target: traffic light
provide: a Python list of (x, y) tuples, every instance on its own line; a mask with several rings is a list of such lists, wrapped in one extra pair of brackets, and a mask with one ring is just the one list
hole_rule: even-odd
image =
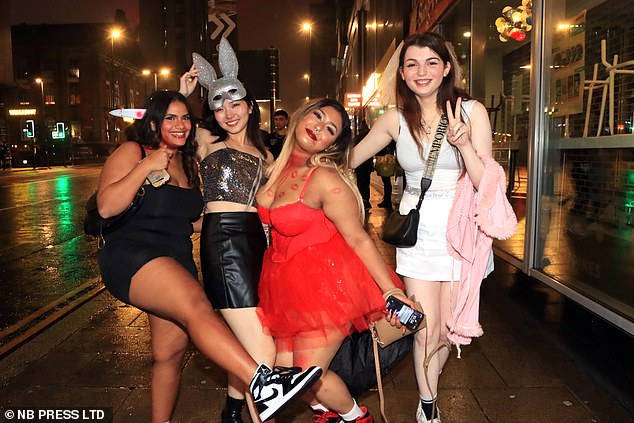
[(56, 125), (56, 130), (52, 132), (52, 138), (55, 139), (64, 139), (65, 137), (65, 126), (63, 122), (57, 122)]
[(26, 137), (29, 138), (34, 138), (35, 136), (35, 127), (34, 120), (26, 120)]

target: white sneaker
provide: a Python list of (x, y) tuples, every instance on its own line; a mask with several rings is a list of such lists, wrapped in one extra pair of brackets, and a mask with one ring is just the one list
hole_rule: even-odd
[(252, 395), (261, 420), (265, 421), (270, 419), (293, 399), (300, 395), (313, 385), (321, 376), (323, 370), (319, 367), (313, 366), (303, 371), (298, 367), (285, 367), (277, 366), (272, 369), (262, 363), (257, 370), (249, 386)]
[(432, 420), (427, 420), (427, 416), (426, 418), (424, 411), (423, 413), (422, 406), (420, 400), (418, 402), (418, 406), (416, 412), (416, 423), (441, 423), (439, 415), (440, 415), (438, 408), (436, 407), (436, 414)]

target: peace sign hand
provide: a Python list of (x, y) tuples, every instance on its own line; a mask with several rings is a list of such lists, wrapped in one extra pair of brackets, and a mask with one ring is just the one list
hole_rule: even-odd
[(447, 102), (446, 108), (447, 110), (448, 126), (447, 140), (453, 145), (459, 148), (463, 147), (471, 142), (469, 128), (461, 119), (461, 104), (462, 100), (459, 96), (456, 101), (455, 112), (453, 111), (449, 99)]

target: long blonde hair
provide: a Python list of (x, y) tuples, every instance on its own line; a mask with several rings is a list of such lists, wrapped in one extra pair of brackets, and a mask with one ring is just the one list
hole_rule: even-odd
[(260, 191), (265, 191), (271, 188), (276, 183), (289, 160), (296, 142), (295, 132), (298, 124), (309, 114), (316, 110), (329, 106), (334, 108), (340, 115), (342, 123), (341, 131), (335, 141), (327, 148), (321, 152), (312, 155), (306, 165), (313, 167), (320, 166), (334, 168), (346, 184), (353, 192), (357, 201), (362, 222), (365, 211), (361, 196), (356, 185), (354, 172), (349, 166), (349, 157), (353, 146), (350, 121), (344, 107), (336, 100), (325, 98), (318, 98), (310, 101), (299, 107), (292, 115), (288, 127), (288, 132), (281, 151), (276, 161), (265, 170), (265, 176), (269, 179)]

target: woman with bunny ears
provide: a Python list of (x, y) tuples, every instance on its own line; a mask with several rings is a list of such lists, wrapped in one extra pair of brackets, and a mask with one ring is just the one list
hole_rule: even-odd
[[(219, 66), (223, 77), (217, 77), (215, 70), (202, 56), (193, 53), (193, 67), (181, 77), (180, 93), (191, 95), (198, 81), (208, 92), (208, 103), (211, 113), (197, 129), (196, 135), (205, 207), (200, 240), (201, 267), (205, 291), (214, 308), (219, 310), (232, 331), (255, 360), (273, 365), (276, 351), (273, 339), (264, 332), (256, 312), (258, 287), (263, 255), (267, 245), (265, 233), (257, 214), (255, 195), (261, 184), (264, 164), (273, 160), (260, 137), (260, 112), (254, 97), (237, 78), (238, 64), (236, 56), (227, 40), (222, 37), (219, 47)], [(239, 423), (244, 399), (245, 385), (229, 373), (227, 402), (222, 414), (222, 422)]]
[[(115, 216), (127, 209), (139, 189), (145, 194), (137, 211), (117, 229), (104, 235), (103, 247), (99, 249), (98, 260), (103, 282), (113, 296), (146, 312), (150, 323), (153, 365), (151, 387), (151, 423), (169, 422), (177, 400), (183, 361), (190, 339), (203, 355), (239, 377), (242, 382), (249, 385), (262, 420), (272, 417), (286, 402), (300, 394), (319, 378), (321, 370), (314, 368), (300, 374), (296, 369), (270, 368), (264, 364), (258, 365), (213, 310), (197, 279), (197, 271), (192, 255), (193, 222), (198, 220), (203, 206), (195, 157), (196, 148), (195, 129), (191, 122), (191, 110), (185, 96), (173, 91), (154, 92), (146, 101), (145, 109), (138, 109), (139, 115), (134, 125), (137, 140), (125, 142), (110, 155), (101, 171), (97, 199), (99, 214), (105, 218)], [(161, 184), (147, 182), (156, 171), (168, 175)], [(126, 109), (119, 109), (121, 117)]]

